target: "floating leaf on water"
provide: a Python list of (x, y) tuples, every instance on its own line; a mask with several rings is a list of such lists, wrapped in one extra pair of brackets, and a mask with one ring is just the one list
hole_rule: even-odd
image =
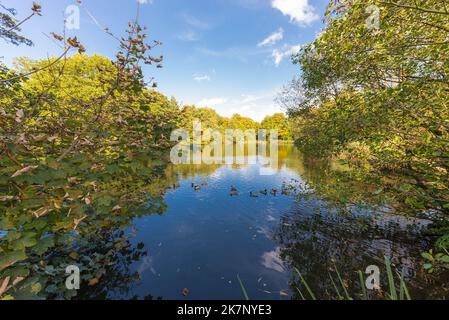
[(184, 288), (182, 291), (183, 296), (187, 297), (188, 296), (190, 291), (189, 290), (188, 288)]
[(266, 290), (262, 290), (262, 292), (267, 294), (271, 294), (272, 292)]
[(288, 296), (290, 295), (286, 292), (282, 290), (279, 292), (280, 296)]

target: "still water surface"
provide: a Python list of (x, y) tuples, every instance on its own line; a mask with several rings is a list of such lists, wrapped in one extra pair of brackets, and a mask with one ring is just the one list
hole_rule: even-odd
[[(147, 255), (138, 258), (128, 266), (132, 272), (138, 273), (138, 280), (130, 284), (126, 291), (109, 288), (108, 298), (213, 299), (242, 299), (243, 295), (237, 276), (239, 275), (251, 299), (300, 299), (298, 289), (305, 291), (294, 268), (300, 270), (319, 298), (337, 298), (330, 276), (338, 281), (334, 268), (338, 269), (352, 296), (358, 299), (361, 292), (357, 271), (375, 263), (384, 271), (383, 256), (387, 255), (404, 274), (415, 298), (430, 297), (438, 283), (428, 281), (421, 271), (420, 252), (428, 247), (430, 240), (421, 235), (421, 229), (429, 222), (409, 219), (381, 212), (377, 209), (368, 207), (357, 211), (354, 215), (340, 215), (326, 202), (313, 196), (306, 199), (297, 197), (293, 188), (286, 195), (281, 193), (283, 186), (293, 185), (300, 188), (306, 184), (308, 179), (320, 174), (319, 170), (311, 171), (304, 166), (298, 151), (291, 145), (280, 146), (280, 160), (272, 175), (260, 175), (260, 165), (186, 166), (175, 166), (166, 171), (178, 182), (168, 190), (165, 196), (166, 210), (162, 215), (145, 215), (134, 220), (133, 243), (144, 245)], [(239, 195), (233, 197), (229, 195), (232, 185), (238, 189)], [(250, 193), (266, 189), (269, 195), (259, 193), (257, 197), (251, 197)], [(193, 184), (203, 184), (200, 190), (194, 191)], [(276, 195), (270, 194), (271, 189), (279, 190)], [(381, 274), (381, 280), (385, 283), (386, 274)]]

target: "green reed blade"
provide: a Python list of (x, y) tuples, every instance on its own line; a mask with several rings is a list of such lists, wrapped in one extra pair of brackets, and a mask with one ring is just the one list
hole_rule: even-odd
[(250, 299), (244, 286), (242, 281), (241, 280), (239, 275), (237, 273), (237, 277), (241, 287), (243, 294), (244, 294), (245, 300), (249, 301)]
[(330, 272), (328, 272), (330, 278), (333, 286), (336, 292), (339, 299), (340, 300), (344, 300), (344, 298), (340, 293), (337, 286), (336, 285), (332, 276)]
[(334, 267), (337, 274), (337, 276), (343, 289), (346, 296), (348, 300), (353, 300), (350, 296), (342, 279), (338, 270), (338, 269), (334, 263)]
[(359, 270), (358, 272), (360, 283), (362, 289), (363, 297), (364, 300), (368, 300), (368, 296), (367, 294), (366, 287), (363, 275), (363, 273)]
[(396, 289), (392, 270), (391, 263), (390, 259), (386, 256), (384, 256), (385, 262), (386, 267), (387, 271), (388, 282), (390, 291), (390, 296), (391, 300), (398, 300), (397, 292)]
[(305, 287), (309, 294), (313, 300), (316, 300), (316, 298), (313, 292), (305, 280), (300, 272), (296, 267), (295, 270), (297, 272), (300, 277), (301, 281)]

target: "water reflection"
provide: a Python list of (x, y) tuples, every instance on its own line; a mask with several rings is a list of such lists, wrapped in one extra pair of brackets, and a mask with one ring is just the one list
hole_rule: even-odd
[[(349, 287), (350, 296), (360, 299), (362, 292), (356, 271), (364, 271), (369, 265), (376, 265), (380, 267), (383, 273), (383, 283), (382, 288), (387, 289), (386, 276), (383, 259), (384, 255), (388, 256), (397, 266), (399, 271), (403, 270), (406, 279), (411, 283), (410, 290), (414, 297), (423, 297), (423, 292), (419, 292), (416, 281), (420, 267), (420, 252), (426, 249), (429, 244), (428, 239), (422, 236), (419, 230), (426, 222), (418, 222), (412, 226), (399, 219), (388, 220), (383, 217), (368, 220), (358, 217), (343, 217), (339, 214), (310, 212), (310, 207), (303, 207), (298, 203), (288, 215), (283, 216), (278, 230), (276, 234), (276, 238), (280, 245), (282, 259), (288, 262), (290, 266), (299, 269), (319, 298), (330, 299), (338, 297), (331, 277), (338, 283), (336, 269)], [(299, 278), (293, 275), (291, 281), (291, 287), (304, 289)], [(295, 298), (300, 298), (297, 291)]]
[[(288, 144), (279, 146), (279, 162), (270, 162), (271, 175), (261, 175), (261, 164), (185, 165), (166, 165), (162, 167), (163, 173), (149, 178), (148, 182), (156, 196), (144, 207), (136, 208), (131, 214), (103, 216), (92, 225), (83, 226), (85, 233), (58, 235), (56, 248), (46, 253), (44, 257), (32, 257), (32, 274), (46, 279), (45, 295), (49, 298), (74, 298), (73, 293), (64, 289), (65, 266), (75, 263), (81, 267), (83, 285), (76, 299), (242, 299), (243, 295), (236, 275), (241, 278), (251, 299), (300, 299), (298, 289), (304, 290), (294, 268), (300, 270), (318, 298), (333, 299), (337, 297), (331, 278), (335, 279), (338, 270), (352, 297), (358, 298), (361, 292), (356, 272), (374, 264), (382, 268), (384, 255), (389, 256), (399, 271), (403, 270), (414, 298), (445, 297), (447, 275), (430, 276), (421, 271), (420, 253), (429, 247), (430, 240), (422, 232), (430, 221), (407, 218), (393, 214), (381, 191), (382, 186), (355, 179), (350, 181), (341, 179), (338, 173), (346, 169), (335, 164), (319, 163), (302, 157), (294, 147)], [(238, 196), (230, 196), (231, 185), (238, 189)], [(384, 287), (386, 276), (381, 276)]]
[[(300, 269), (318, 297), (328, 299), (337, 298), (329, 273), (335, 277), (335, 267), (339, 270), (353, 297), (358, 299), (361, 289), (356, 272), (374, 264), (382, 268), (384, 255), (389, 256), (410, 283), (410, 290), (415, 297), (427, 297), (431, 295), (428, 276), (420, 271), (420, 252), (429, 247), (429, 240), (422, 235), (422, 229), (430, 222), (423, 220), (413, 220), (391, 214), (382, 197), (372, 191), (380, 188), (376, 185), (364, 185), (360, 188), (360, 181), (339, 190), (331, 189), (339, 186), (338, 178), (332, 174), (335, 165), (309, 162), (301, 158), (296, 149), (290, 145), (281, 145), (279, 152), (279, 162), (270, 168), (274, 173), (268, 176), (260, 175), (260, 165), (185, 165), (169, 167), (166, 171), (179, 178), (179, 187), (170, 191), (166, 196), (167, 211), (162, 218), (144, 217), (135, 221), (138, 228), (137, 240), (145, 243), (151, 254), (151, 267), (141, 272), (141, 283), (134, 289), (133, 294), (142, 295), (147, 288), (168, 299), (239, 299), (243, 297), (237, 278), (238, 273), (252, 299), (299, 299), (298, 290), (302, 286), (293, 268)], [(442, 278), (433, 279), (432, 290), (440, 295), (444, 291)], [(260, 194), (259, 190), (289, 189), (285, 194)], [(230, 186), (235, 186), (240, 196), (229, 197)], [(324, 193), (318, 193), (312, 188), (318, 184), (326, 187)], [(191, 186), (206, 180), (207, 184), (195, 191)], [(185, 298), (181, 293), (184, 287), (189, 289), (189, 295)], [(142, 271), (142, 261), (133, 267)], [(250, 197), (251, 192), (258, 193), (257, 197)]]

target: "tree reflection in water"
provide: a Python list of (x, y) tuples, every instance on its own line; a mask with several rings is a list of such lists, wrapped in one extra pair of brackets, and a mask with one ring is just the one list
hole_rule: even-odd
[[(362, 290), (356, 271), (364, 272), (369, 265), (377, 265), (381, 270), (381, 281), (384, 291), (388, 290), (387, 279), (383, 257), (388, 256), (399, 272), (403, 272), (413, 298), (431, 298), (434, 293), (436, 298), (441, 298), (443, 292), (447, 292), (446, 281), (445, 277), (432, 277), (422, 271), (422, 261), (419, 254), (427, 248), (432, 241), (421, 233), (428, 222), (421, 220), (410, 221), (400, 216), (363, 211), (343, 214), (339, 211), (321, 211), (319, 202), (300, 201), (295, 204), (290, 213), (284, 216), (281, 220), (275, 236), (280, 246), (280, 256), (292, 271), (292, 277), (290, 283), (291, 291), (295, 293), (294, 298), (301, 299), (300, 294), (297, 289), (306, 292), (298, 275), (294, 271), (294, 267), (300, 271), (318, 298), (325, 299), (334, 299), (338, 297), (331, 278), (339, 285), (337, 269), (347, 287), (351, 297), (357, 299), (361, 298)], [(370, 296), (374, 298), (382, 298), (383, 294)], [(339, 294), (344, 294), (341, 288)]]
[[(271, 169), (279, 176), (298, 177), (285, 183), (289, 195), (268, 196), (253, 202), (243, 195), (235, 200), (232, 215), (222, 223), (239, 235), (245, 235), (250, 230), (238, 223), (243, 216), (251, 227), (257, 214), (247, 215), (253, 209), (265, 216), (267, 208), (263, 206), (263, 199), (273, 201), (269, 224), (260, 226), (260, 232), (267, 235), (259, 240), (264, 244), (261, 259), (264, 268), (285, 275), (282, 280), (290, 279), (292, 298), (301, 299), (297, 289), (305, 290), (294, 268), (300, 271), (318, 298), (333, 299), (337, 297), (330, 275), (338, 285), (337, 268), (352, 298), (360, 298), (361, 289), (357, 271), (363, 271), (370, 265), (378, 265), (381, 270), (382, 288), (387, 289), (383, 256), (389, 256), (398, 271), (403, 272), (413, 298), (442, 298), (449, 292), (447, 275), (429, 275), (422, 270), (421, 252), (427, 250), (432, 242), (423, 231), (430, 221), (393, 214), (401, 211), (390, 204), (395, 195), (388, 191), (382, 181), (374, 180), (363, 172), (352, 172), (343, 166), (333, 163), (322, 163), (302, 158), (293, 145), (280, 145), (279, 162)], [(200, 203), (193, 195), (207, 195), (221, 203), (229, 205), (228, 188), (235, 183), (222, 178), (214, 191), (212, 186), (205, 187), (204, 193), (196, 193), (182, 185), (186, 182), (206, 180), (218, 172), (230, 174), (246, 167), (246, 165), (234, 165), (222, 172), (222, 165), (196, 165), (174, 166), (164, 163), (157, 171), (141, 180), (130, 181), (129, 186), (146, 190), (147, 204), (112, 212), (90, 208), (88, 220), (81, 222), (76, 231), (58, 231), (67, 216), (57, 215), (44, 217), (36, 221), (53, 226), (55, 231), (46, 233), (38, 244), (42, 252), (16, 264), (16, 269), (7, 270), (11, 276), (26, 278), (14, 290), (14, 298), (87, 299), (162, 299), (151, 292), (175, 296), (182, 288), (163, 291), (168, 282), (159, 281), (147, 282), (140, 279), (150, 272), (148, 279), (157, 274), (153, 269), (153, 258), (147, 250), (147, 237), (132, 239), (139, 231), (132, 229), (139, 217), (155, 214), (163, 215), (167, 210), (167, 192), (181, 192), (173, 196), (171, 206), (177, 207), (173, 199), (187, 199), (190, 210), (203, 210), (183, 221), (187, 225), (200, 221), (216, 223)], [(82, 279), (81, 290), (77, 293), (65, 289), (65, 268), (69, 265), (79, 266)], [(168, 239), (179, 239), (171, 233), (183, 217), (172, 214), (165, 221), (166, 234), (156, 235)], [(247, 181), (235, 176), (240, 187), (255, 188), (259, 180), (251, 178)], [(164, 253), (167, 260), (160, 259), (159, 264), (169, 266), (178, 249)], [(259, 259), (247, 273), (257, 278)], [(198, 237), (210, 240), (209, 229), (205, 228)], [(178, 205), (178, 210), (185, 211), (186, 203)], [(252, 250), (238, 243), (240, 250)], [(282, 203), (288, 211), (278, 211)], [(235, 266), (231, 263), (227, 267), (231, 270)], [(271, 223), (277, 226), (273, 233)], [(48, 239), (53, 246), (47, 248)], [(253, 236), (251, 243), (258, 243)], [(210, 244), (203, 241), (205, 248)], [(204, 251), (210, 253), (212, 247)], [(191, 263), (190, 258), (184, 262)]]

